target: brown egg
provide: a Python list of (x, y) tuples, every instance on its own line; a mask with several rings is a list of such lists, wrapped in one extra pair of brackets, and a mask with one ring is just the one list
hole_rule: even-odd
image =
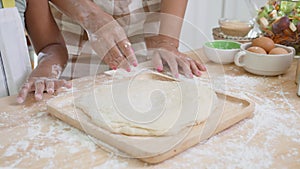
[(267, 54), (267, 53), (263, 48), (255, 46), (251, 46), (253, 47), (249, 47), (247, 50), (254, 53), (263, 54)]
[(269, 53), (270, 54), (276, 54), (274, 55), (279, 54), (288, 54), (288, 51), (283, 48), (279, 47), (275, 47), (277, 48), (273, 48)]
[(261, 38), (257, 38), (252, 41), (252, 46), (257, 46), (263, 48), (268, 54), (275, 46), (274, 41), (271, 39), (267, 37), (259, 37)]

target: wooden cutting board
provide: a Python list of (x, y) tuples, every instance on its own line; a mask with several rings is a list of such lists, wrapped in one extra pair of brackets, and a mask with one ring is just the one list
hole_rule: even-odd
[(94, 136), (90, 138), (100, 146), (119, 155), (133, 158), (137, 158), (148, 163), (158, 163), (170, 158), (208, 138), (246, 118), (251, 117), (254, 109), (254, 103), (234, 96), (231, 96), (220, 93), (217, 94), (219, 100), (217, 108), (206, 121), (191, 127), (187, 127), (176, 135), (170, 136), (149, 137), (133, 136), (129, 136), (121, 134), (115, 134), (97, 126), (92, 123), (89, 117), (79, 109), (74, 106), (73, 102), (76, 97), (78, 97), (84, 93), (93, 89), (93, 87), (106, 83), (112, 78), (104, 74), (96, 77), (89, 77), (73, 80), (73, 90), (63, 92), (59, 95), (51, 99), (47, 102), (48, 112), (65, 122), (83, 131), (92, 136)]

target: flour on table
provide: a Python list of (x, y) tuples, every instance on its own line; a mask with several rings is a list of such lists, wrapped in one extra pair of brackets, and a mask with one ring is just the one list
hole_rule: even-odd
[(106, 129), (114, 133), (119, 133), (127, 135), (146, 136), (154, 136), (173, 135), (177, 133), (188, 126), (198, 124), (206, 120), (215, 107), (217, 99), (215, 92), (209, 88), (195, 83), (196, 82), (184, 81), (179, 82), (173, 81), (165, 81), (144, 79), (144, 80), (137, 79), (132, 81), (125, 81), (109, 84), (99, 86), (89, 93), (83, 95), (75, 100), (75, 105), (91, 118), (91, 121), (98, 126)]

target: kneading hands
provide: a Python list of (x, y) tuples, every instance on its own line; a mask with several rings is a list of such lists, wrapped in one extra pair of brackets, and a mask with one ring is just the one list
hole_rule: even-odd
[(200, 76), (202, 75), (201, 71), (205, 71), (206, 70), (205, 66), (200, 63), (200, 62), (190, 58), (185, 55), (185, 54), (178, 51), (178, 40), (162, 35), (157, 35), (159, 36), (154, 36), (146, 38), (146, 44), (148, 49), (148, 53), (152, 56), (152, 60), (154, 68), (159, 72), (163, 71), (163, 67), (167, 64), (168, 65), (173, 76), (177, 78), (179, 77), (179, 72), (178, 68), (181, 68), (184, 75), (189, 78), (193, 78), (193, 75)]
[[(65, 43), (61, 34), (54, 20), (50, 10), (49, 5), (47, 0), (28, 0), (27, 7), (27, 12), (25, 13), (27, 30), (36, 52), (43, 56), (40, 60), (38, 67), (33, 71), (28, 79), (23, 85), (17, 98), (17, 102), (21, 103), (24, 102), (29, 92), (35, 91), (35, 100), (41, 100), (45, 91), (50, 94), (53, 94), (55, 90), (61, 87), (71, 88), (71, 84), (64, 80), (59, 79), (62, 71), (68, 59), (68, 55)], [(110, 68), (114, 69), (121, 68), (131, 72), (130, 65), (137, 66), (138, 64), (134, 51), (123, 28), (119, 24), (111, 15), (105, 12), (96, 4), (92, 1), (82, 0), (50, 0), (54, 5), (64, 13), (82, 26), (88, 34), (90, 44), (94, 50)], [(146, 36), (145, 40), (148, 52), (151, 56), (154, 68), (159, 71), (163, 71), (165, 65), (169, 66), (172, 76), (178, 78), (180, 68), (185, 76), (191, 78), (195, 75), (200, 76), (202, 71), (207, 70), (200, 62), (189, 58), (184, 54), (178, 51), (179, 39), (182, 24), (187, 3), (187, 0), (177, 0), (176, 3), (172, 0), (161, 0), (160, 28), (159, 33), (155, 35)], [(130, 0), (126, 1), (130, 4)]]
[[(107, 64), (113, 69), (122, 68), (130, 72), (130, 65), (137, 66), (137, 60), (132, 47), (123, 28), (119, 24), (111, 15), (107, 13), (92, 1), (80, 0), (52, 0), (53, 3), (63, 12), (82, 26), (88, 34), (90, 43), (91, 43), (93, 49), (103, 60)], [(187, 3), (187, 0), (177, 0), (176, 3), (171, 0), (162, 0), (161, 3), (160, 29), (158, 35), (146, 37), (146, 44), (152, 59), (153, 65), (158, 71), (162, 71), (165, 65), (169, 66), (174, 77), (179, 77), (179, 68), (183, 71), (184, 75), (191, 78), (193, 75), (200, 76), (202, 71), (206, 70), (204, 66), (198, 61), (189, 58), (184, 54), (178, 51), (178, 41), (185, 11)], [(124, 1), (116, 1), (114, 12), (123, 11), (118, 8), (122, 8), (125, 11), (129, 12), (127, 9), (131, 1), (130, 0)]]

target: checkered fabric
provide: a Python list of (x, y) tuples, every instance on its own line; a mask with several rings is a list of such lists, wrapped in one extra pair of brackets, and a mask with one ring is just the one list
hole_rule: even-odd
[[(160, 12), (160, 0), (92, 0), (105, 11), (113, 16), (124, 29), (137, 55), (139, 62), (147, 60), (146, 55), (146, 49), (144, 41), (144, 36), (148, 33), (157, 33), (159, 29), (158, 14), (154, 12)], [(88, 39), (87, 34), (81, 26), (62, 13), (53, 6), (52, 5), (51, 10), (53, 15), (61, 31), (66, 43), (69, 54), (69, 62), (62, 76), (64, 79), (76, 78), (89, 75), (93, 75), (109, 69), (108, 66), (103, 63), (102, 64), (100, 59), (87, 43)]]

